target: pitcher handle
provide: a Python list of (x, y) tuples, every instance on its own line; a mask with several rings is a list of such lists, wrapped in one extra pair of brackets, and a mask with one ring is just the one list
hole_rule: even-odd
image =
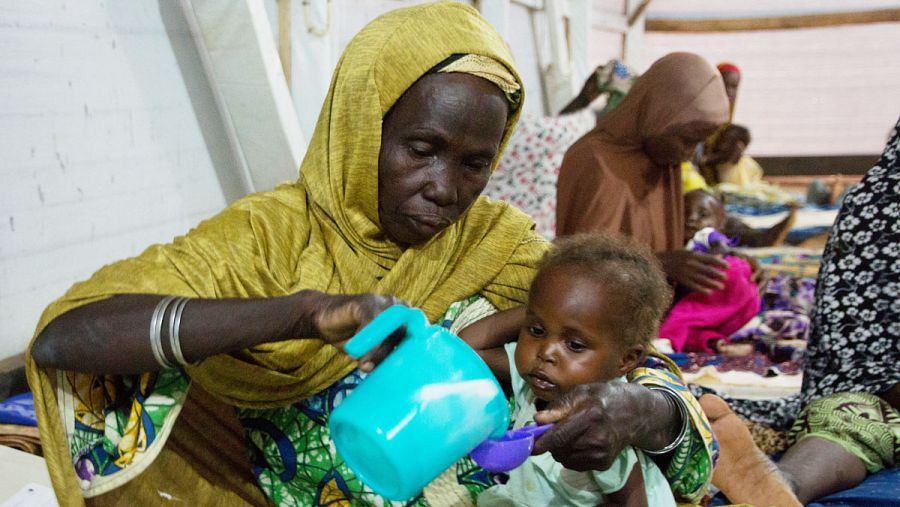
[(402, 326), (413, 329), (427, 326), (428, 322), (424, 314), (421, 310), (400, 305), (395, 305), (388, 308), (381, 313), (345, 344), (344, 349), (347, 354), (358, 359), (376, 347), (385, 339)]

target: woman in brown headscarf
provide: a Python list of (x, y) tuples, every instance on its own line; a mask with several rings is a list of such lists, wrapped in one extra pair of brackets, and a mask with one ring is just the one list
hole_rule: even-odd
[(573, 145), (566, 154), (559, 175), (557, 194), (557, 235), (562, 236), (581, 232), (612, 231), (631, 236), (653, 248), (671, 280), (688, 289), (704, 291), (721, 288), (723, 262), (714, 256), (684, 250), (682, 188), (679, 163), (690, 158), (696, 146), (728, 119), (729, 105), (722, 80), (716, 68), (697, 55), (686, 53), (672, 53), (658, 60), (634, 84), (630, 92), (616, 109), (599, 121), (596, 127)]

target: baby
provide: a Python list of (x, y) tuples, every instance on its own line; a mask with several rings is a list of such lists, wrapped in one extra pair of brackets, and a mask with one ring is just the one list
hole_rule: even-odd
[[(685, 193), (684, 198), (684, 238), (688, 241), (692, 240), (697, 233), (706, 228), (712, 228), (723, 233), (727, 218), (725, 208), (719, 199), (709, 192), (702, 189), (698, 189)], [(710, 253), (725, 253), (719, 250)]]
[[(464, 329), (459, 335), (482, 355), (514, 397), (513, 425), (517, 428), (533, 423), (534, 414), (576, 386), (587, 383), (624, 381), (623, 376), (643, 359), (648, 345), (655, 336), (660, 320), (671, 301), (671, 291), (660, 268), (648, 250), (624, 239), (605, 235), (580, 235), (561, 239), (543, 259), (531, 287), (523, 321), (520, 309), (503, 312)], [(478, 498), (478, 506), (551, 505), (594, 506), (600, 504), (664, 506), (675, 504), (669, 485), (657, 466), (640, 451), (629, 447), (623, 450), (608, 470), (579, 472), (565, 468), (548, 453), (531, 457), (521, 466), (511, 471), (507, 482), (484, 491)], [(518, 343), (507, 343), (516, 336), (498, 330), (505, 315), (518, 315)]]
[(722, 255), (729, 266), (723, 288), (708, 293), (692, 292), (679, 299), (666, 318), (660, 330), (660, 337), (669, 339), (676, 352), (715, 352), (730, 356), (740, 356), (752, 353), (754, 345), (747, 343), (731, 343), (728, 338), (752, 319), (760, 310), (761, 302), (758, 286), (752, 280), (752, 269), (747, 261), (731, 254), (727, 238), (719, 232), (724, 228), (726, 216), (723, 204), (714, 196), (705, 190), (699, 189), (684, 194), (685, 218), (684, 234), (689, 240), (687, 248)]

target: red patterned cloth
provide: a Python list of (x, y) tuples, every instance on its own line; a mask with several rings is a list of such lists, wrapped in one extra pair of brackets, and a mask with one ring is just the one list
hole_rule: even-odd
[(556, 188), (559, 171), (564, 154), (574, 142), (594, 127), (596, 120), (595, 114), (589, 110), (583, 110), (575, 113), (556, 117), (545, 117), (526, 114), (522, 116), (493, 175), (485, 190), (485, 194), (491, 198), (508, 202), (531, 216), (536, 222), (538, 232), (551, 240), (555, 235)]

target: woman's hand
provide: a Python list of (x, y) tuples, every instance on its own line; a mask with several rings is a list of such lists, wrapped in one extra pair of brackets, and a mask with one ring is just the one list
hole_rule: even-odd
[[(393, 305), (405, 303), (395, 297), (375, 294), (335, 295), (315, 293), (313, 302), (308, 324), (311, 326), (306, 335), (320, 338), (326, 342), (342, 348), (344, 344), (383, 311)], [(391, 352), (405, 334), (405, 329), (400, 329), (359, 360), (359, 367), (362, 371), (369, 372)], [(303, 336), (302, 332), (297, 336)]]
[(739, 251), (730, 251), (729, 255), (739, 258), (748, 263), (751, 269), (751, 281), (758, 285), (761, 294), (764, 292), (766, 279), (765, 274), (759, 262), (756, 258)]
[(554, 427), (536, 440), (532, 455), (548, 452), (565, 467), (577, 471), (595, 470), (600, 471), (608, 469), (625, 446), (653, 449), (663, 448), (677, 437), (681, 425), (677, 411), (673, 412), (663, 393), (652, 391), (638, 384), (612, 382), (580, 385), (574, 388), (543, 411), (536, 413), (535, 420), (538, 424), (555, 423)]
[(658, 252), (656, 255), (662, 265), (663, 270), (669, 279), (691, 290), (707, 294), (714, 290), (722, 290), (726, 276), (725, 270), (730, 266), (725, 260), (715, 255), (685, 250), (672, 250), (674, 251)]

